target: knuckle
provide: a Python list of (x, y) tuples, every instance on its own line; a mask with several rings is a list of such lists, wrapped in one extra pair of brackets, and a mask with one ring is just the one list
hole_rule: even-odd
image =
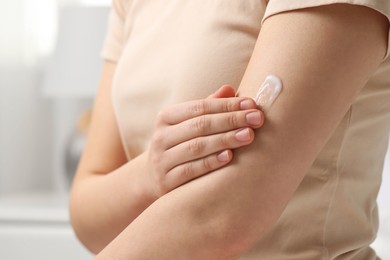
[(204, 100), (199, 100), (193, 103), (190, 107), (190, 112), (194, 115), (198, 115), (205, 114), (205, 113), (207, 110), (207, 102)]
[(165, 138), (165, 134), (161, 131), (157, 130), (154, 134), (151, 141), (152, 141), (152, 145), (155, 147), (159, 147), (162, 146), (163, 143)]
[(149, 172), (152, 190), (157, 197), (159, 197), (169, 192), (169, 187), (167, 177), (168, 170), (167, 165), (164, 164), (165, 159), (163, 153), (151, 153), (149, 156), (149, 162), (150, 168)]
[(230, 114), (227, 119), (228, 121), (228, 123), (229, 127), (234, 128), (238, 127), (239, 123), (239, 120), (236, 114), (234, 113), (235, 114)]
[(198, 132), (202, 134), (207, 133), (211, 126), (211, 121), (205, 116), (201, 116), (195, 119), (193, 124), (192, 127), (193, 128)]
[(168, 113), (164, 110), (160, 111), (159, 111), (156, 117), (156, 124), (158, 125), (165, 124), (167, 116)]
[(208, 172), (212, 170), (213, 170), (213, 164), (210, 157), (207, 157), (202, 160), (203, 162), (203, 168), (204, 168), (206, 172)]
[(172, 166), (169, 162), (171, 161), (169, 159), (164, 152), (154, 152), (150, 157), (149, 161), (148, 161), (152, 168), (155, 181), (159, 182), (159, 183), (163, 181), (168, 173), (172, 168)]
[(193, 162), (190, 162), (183, 165), (183, 175), (184, 175), (186, 179), (192, 179), (194, 175), (194, 167)]
[(194, 156), (198, 156), (201, 155), (205, 147), (205, 143), (198, 138), (197, 139), (191, 140), (188, 145), (188, 150), (190, 154)]
[(230, 100), (228, 100), (225, 104), (225, 111), (227, 112), (231, 112), (236, 110), (236, 106), (234, 102)]
[(220, 140), (220, 144), (222, 148), (229, 148), (231, 145), (230, 139), (230, 135), (228, 134), (223, 134), (222, 136), (221, 134)]

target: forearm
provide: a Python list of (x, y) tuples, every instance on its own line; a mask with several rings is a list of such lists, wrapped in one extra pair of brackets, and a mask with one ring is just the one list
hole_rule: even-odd
[(235, 259), (247, 249), (275, 223), (311, 164), (331, 133), (343, 116), (359, 91), (380, 62), (385, 52), (387, 21), (371, 10), (358, 7), (333, 6), (288, 13), (269, 18), (264, 25), (250, 64), (240, 87), (240, 95), (253, 96), (267, 74), (276, 74), (282, 78), (284, 85), (282, 94), (269, 112), (264, 127), (257, 132), (255, 142), (249, 147), (237, 150), (233, 161), (229, 166), (191, 182), (179, 188), (156, 201), (130, 225), (99, 255), (98, 259), (145, 259)]
[(141, 175), (145, 173), (146, 164), (145, 162), (146, 154), (142, 154), (119, 168), (109, 173), (94, 173), (82, 174), (88, 176), (76, 181), (72, 189), (71, 204), (71, 216), (72, 224), (81, 241), (93, 252), (98, 252), (108, 244), (114, 238), (155, 200), (144, 188), (147, 186), (142, 181)]
[[(241, 150), (237, 150), (234, 158), (243, 158), (234, 160), (229, 167), (219, 170), (206, 177), (195, 180), (179, 188), (159, 199), (147, 209), (102, 251), (96, 259), (235, 259), (272, 226), (295, 189), (281, 173), (275, 181), (277, 172), (273, 163), (262, 162), (262, 165), (253, 162), (253, 156), (243, 160), (248, 154)], [(257, 169), (268, 169), (257, 176), (249, 174), (253, 169), (253, 165)], [(275, 182), (288, 184), (285, 190), (281, 193), (279, 188), (275, 188)], [(278, 198), (282, 193), (282, 197)]]
[(86, 144), (71, 190), (70, 211), (72, 225), (81, 242), (93, 252), (98, 252), (104, 247), (150, 204), (153, 200), (145, 187), (150, 187), (145, 183), (146, 154), (142, 154), (130, 161), (126, 158), (119, 132), (118, 126), (113, 108), (111, 93), (112, 80), (116, 70), (116, 63), (106, 61), (101, 76), (98, 91), (96, 96)]

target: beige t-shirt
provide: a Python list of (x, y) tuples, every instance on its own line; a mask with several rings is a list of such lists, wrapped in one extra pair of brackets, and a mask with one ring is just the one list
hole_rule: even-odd
[[(223, 84), (239, 85), (253, 50), (263, 20), (272, 15), (285, 11), (334, 3), (345, 3), (369, 6), (390, 17), (390, 1), (386, 0), (232, 0), (166, 0), (162, 1), (128, 0), (114, 0), (107, 37), (103, 53), (104, 58), (118, 63), (112, 87), (113, 102), (123, 144), (129, 159), (135, 157), (147, 148), (153, 130), (156, 115), (163, 107), (185, 101), (206, 97)], [(362, 260), (378, 259), (369, 245), (375, 238), (378, 226), (376, 197), (380, 186), (384, 156), (387, 150), (390, 125), (390, 59), (386, 59), (369, 81), (354, 102), (324, 148), (315, 161), (273, 229), (250, 250), (243, 255), (241, 259), (287, 260), (347, 259)]]

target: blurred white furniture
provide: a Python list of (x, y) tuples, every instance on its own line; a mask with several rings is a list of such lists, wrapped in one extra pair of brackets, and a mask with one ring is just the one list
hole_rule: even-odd
[(67, 205), (67, 198), (58, 194), (48, 193), (33, 193), (16, 196), (7, 196), (0, 198), (0, 259), (5, 260), (38, 259), (41, 260), (49, 260), (53, 259), (60, 260), (79, 260), (92, 259), (92, 255), (78, 242), (70, 226), (69, 221)]

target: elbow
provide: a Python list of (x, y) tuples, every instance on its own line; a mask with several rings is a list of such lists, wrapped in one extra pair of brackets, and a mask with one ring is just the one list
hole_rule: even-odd
[(203, 227), (213, 233), (212, 237), (213, 241), (217, 241), (216, 243), (208, 242), (208, 243), (216, 248), (218, 248), (220, 259), (238, 259), (255, 245), (255, 243), (259, 240), (274, 226), (278, 219), (279, 214), (271, 215), (264, 214), (260, 215), (255, 213), (255, 210), (246, 213), (229, 210), (222, 214), (217, 214), (209, 220), (208, 227)]
[(237, 229), (231, 225), (229, 229), (228, 227), (219, 234), (223, 234), (223, 237), (217, 238), (218, 242), (215, 248), (218, 248), (220, 259), (230, 259), (234, 260), (239, 259), (241, 255), (245, 253), (252, 245), (250, 237), (246, 230), (241, 229)]
[[(237, 218), (229, 214), (225, 215), (227, 216), (221, 218), (220, 216), (209, 222), (215, 222), (212, 224), (209, 223), (205, 229), (212, 233), (205, 236), (211, 238), (210, 240), (206, 242), (217, 250), (218, 259), (238, 259), (256, 243), (265, 233), (268, 229), (264, 222), (261, 223), (253, 218)], [(272, 224), (268, 222), (267, 226), (272, 226)]]
[(90, 230), (85, 227), (77, 216), (77, 214), (72, 214), (71, 212), (71, 225), (76, 236), (82, 245), (90, 252), (94, 254), (98, 254), (101, 250), (103, 250), (104, 246), (99, 246), (99, 242), (96, 236), (93, 236), (93, 234)]
[(70, 223), (77, 238), (84, 246), (87, 249), (92, 253), (95, 254), (99, 253), (105, 246), (102, 242), (100, 238), (99, 234), (96, 233), (96, 227), (91, 226), (92, 221), (89, 221), (87, 212), (85, 212), (85, 207), (83, 207), (82, 201), (75, 190), (72, 190), (71, 194), (69, 207), (70, 219)]

